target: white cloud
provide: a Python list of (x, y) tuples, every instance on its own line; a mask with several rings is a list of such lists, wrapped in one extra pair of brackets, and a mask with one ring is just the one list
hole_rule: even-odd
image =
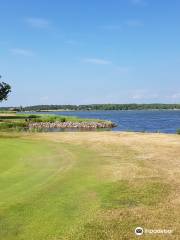
[(111, 25), (107, 25), (101, 26), (102, 29), (109, 30), (121, 30), (122, 28), (122, 26), (121, 25), (117, 25), (113, 24)]
[(35, 54), (31, 51), (26, 49), (18, 48), (13, 48), (9, 50), (13, 55), (18, 55), (30, 57), (34, 55)]
[(125, 28), (130, 27), (134, 28), (143, 27), (144, 25), (142, 21), (134, 19), (130, 19), (126, 21), (125, 21), (120, 24), (105, 25), (100, 27), (101, 29), (111, 31), (123, 31)]
[(94, 58), (87, 58), (83, 60), (85, 61), (84, 62), (95, 64), (102, 65), (106, 65), (111, 64), (111, 61), (106, 60), (102, 59)]
[(64, 42), (67, 44), (72, 45), (77, 45), (77, 41), (73, 40), (68, 40)]
[(130, 95), (131, 99), (136, 100), (143, 100), (141, 101), (146, 100), (144, 101), (149, 100), (166, 100), (168, 102), (173, 101), (171, 102), (179, 101), (180, 99), (180, 92), (178, 92), (170, 94), (166, 94), (162, 92), (157, 93), (148, 91), (149, 90), (134, 90), (134, 91), (129, 94), (129, 97)]
[(160, 97), (159, 94), (155, 93), (152, 93), (145, 90), (134, 90), (132, 95), (131, 96), (132, 99), (137, 100), (143, 100), (154, 99), (158, 99)]
[(128, 20), (127, 22), (126, 20), (126, 25), (130, 27), (143, 27), (144, 25), (141, 21), (137, 20)]
[(131, 0), (131, 3), (134, 5), (138, 5), (143, 6), (147, 5), (147, 4), (146, 0)]
[(131, 69), (129, 67), (123, 66), (119, 66), (115, 69), (120, 73), (129, 73)]
[(180, 99), (180, 93), (175, 93), (170, 96), (172, 99)]
[(36, 28), (40, 28), (44, 29), (49, 27), (50, 26), (50, 22), (46, 19), (40, 18), (27, 18), (26, 21), (30, 26)]
[(45, 102), (49, 101), (49, 97), (47, 96), (44, 96), (40, 97), (40, 99), (41, 102)]

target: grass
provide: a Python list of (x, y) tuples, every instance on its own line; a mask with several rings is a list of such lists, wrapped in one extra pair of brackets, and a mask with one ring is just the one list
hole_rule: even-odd
[(131, 133), (93, 132), (89, 133), (10, 133), (0, 133), (0, 239), (11, 240), (30, 240), (34, 239), (53, 240), (83, 240), (136, 239), (134, 232), (135, 227), (140, 226), (152, 229), (162, 228), (173, 229), (175, 233), (171, 236), (147, 235), (144, 239), (177, 239), (180, 235), (180, 190), (179, 186), (180, 180), (179, 158), (180, 154), (180, 139), (178, 135)]
[(170, 190), (170, 186), (166, 184), (156, 181), (151, 181), (147, 183), (143, 183), (140, 181), (134, 180), (133, 184), (129, 183), (126, 179), (126, 181), (118, 181), (114, 183), (109, 183), (101, 186), (99, 190), (102, 206), (104, 208), (111, 208), (136, 207), (142, 205), (148, 206), (152, 206), (159, 203), (159, 202), (163, 200), (163, 198), (167, 196)]

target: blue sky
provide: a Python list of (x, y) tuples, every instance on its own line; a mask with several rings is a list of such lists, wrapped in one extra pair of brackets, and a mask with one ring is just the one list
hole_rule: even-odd
[(37, 0), (23, 0), (0, 0), (0, 73), (5, 81), (9, 82), (12, 86), (12, 92), (7, 102), (3, 102), (0, 106), (10, 106), (44, 104), (80, 104), (103, 103), (151, 103), (155, 102), (174, 103), (180, 103), (180, 0), (93, 0), (89, 1), (79, 0)]

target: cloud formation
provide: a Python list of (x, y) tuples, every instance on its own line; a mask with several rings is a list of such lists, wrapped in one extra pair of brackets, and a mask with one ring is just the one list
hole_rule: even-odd
[(86, 58), (85, 57), (84, 62), (93, 64), (102, 65), (106, 65), (111, 64), (111, 61), (106, 60), (97, 58)]
[(126, 28), (128, 27), (135, 28), (139, 28), (144, 26), (144, 23), (141, 21), (137, 19), (130, 19), (128, 20), (121, 22), (123, 23), (115, 24), (106, 25), (99, 27), (103, 30), (112, 31), (110, 30), (114, 31), (112, 30), (117, 31), (122, 31)]
[(134, 5), (144, 6), (148, 4), (147, 3), (146, 0), (131, 0), (131, 3)]
[(67, 44), (72, 45), (77, 45), (77, 41), (73, 40), (68, 40), (64, 42)]
[(154, 99), (158, 99), (160, 96), (158, 93), (150, 92), (146, 90), (134, 90), (132, 96), (131, 94), (131, 99), (138, 100), (143, 100)]
[(126, 21), (126, 25), (130, 27), (143, 27), (144, 25), (141, 21), (137, 20), (133, 19), (135, 20), (130, 20)]
[(120, 73), (129, 73), (131, 69), (131, 68), (124, 66), (120, 66), (116, 67), (116, 70)]
[(13, 48), (9, 50), (13, 55), (19, 55), (23, 56), (30, 57), (34, 55), (32, 51), (26, 49), (18, 48)]
[(117, 25), (113, 24), (111, 25), (112, 24), (108, 25), (101, 26), (101, 29), (108, 30), (121, 30), (122, 29), (122, 25)]
[(180, 93), (175, 93), (170, 96), (171, 98), (177, 100), (175, 99), (180, 99)]
[(39, 18), (26, 18), (26, 21), (31, 27), (44, 29), (50, 27), (50, 23), (47, 19)]

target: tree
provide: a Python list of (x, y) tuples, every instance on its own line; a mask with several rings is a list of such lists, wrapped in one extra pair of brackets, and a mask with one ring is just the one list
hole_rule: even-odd
[[(0, 102), (4, 100), (7, 100), (8, 96), (8, 95), (11, 91), (11, 86), (8, 84), (4, 82), (0, 82)], [(0, 80), (2, 78), (0, 75)]]

